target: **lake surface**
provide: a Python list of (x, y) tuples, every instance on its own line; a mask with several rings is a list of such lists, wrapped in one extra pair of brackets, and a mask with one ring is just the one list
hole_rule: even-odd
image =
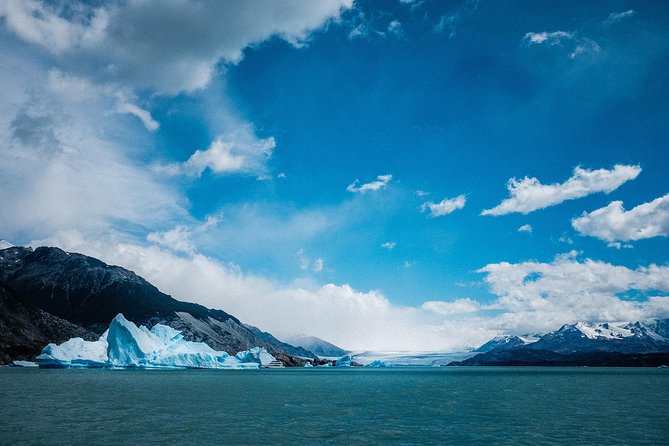
[(669, 445), (669, 369), (590, 368), (428, 368), (366, 369), (293, 369), (246, 371), (223, 371), (201, 370), (177, 371), (46, 370), (0, 367), (0, 444), (297, 444), (432, 444), (455, 445)]

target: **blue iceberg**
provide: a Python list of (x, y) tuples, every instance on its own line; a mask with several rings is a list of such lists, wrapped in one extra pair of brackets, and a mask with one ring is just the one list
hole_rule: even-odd
[(351, 365), (351, 360), (352, 362), (351, 356), (347, 354), (341, 357), (335, 361), (335, 366), (338, 367), (350, 367)]
[(216, 351), (205, 343), (184, 340), (180, 332), (168, 326), (157, 324), (149, 330), (144, 326), (137, 326), (119, 313), (112, 321), (108, 330), (96, 341), (86, 341), (80, 338), (73, 338), (59, 345), (49, 343), (37, 358), (40, 367), (79, 368), (200, 368), (227, 369), (255, 369), (268, 366), (276, 359), (263, 348), (255, 347), (247, 351), (240, 352), (233, 356), (223, 351)]
[(376, 360), (366, 365), (365, 367), (375, 368), (379, 368), (392, 367), (392, 365), (380, 360)]

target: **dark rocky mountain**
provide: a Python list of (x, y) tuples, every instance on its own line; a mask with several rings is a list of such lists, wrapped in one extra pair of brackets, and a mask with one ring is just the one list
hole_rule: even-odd
[(49, 247), (41, 247), (34, 250), (21, 247), (11, 247), (0, 251), (0, 280), (5, 286), (6, 293), (30, 311), (41, 310), (43, 318), (47, 314), (60, 321), (68, 322), (72, 325), (60, 332), (62, 337), (51, 336), (39, 337), (39, 333), (25, 324), (26, 318), (7, 320), (8, 324), (20, 332), (26, 332), (22, 338), (27, 346), (32, 338), (37, 342), (60, 342), (74, 336), (99, 336), (118, 313), (123, 313), (126, 318), (132, 322), (150, 327), (159, 323), (181, 330), (187, 340), (207, 342), (214, 349), (226, 351), (231, 354), (257, 346), (263, 347), (288, 365), (302, 365), (305, 361), (286, 351), (283, 343), (275, 343), (271, 338), (264, 339), (246, 327), (235, 317), (221, 310), (213, 310), (197, 304), (179, 301), (164, 293), (136, 274), (121, 267), (108, 265), (94, 258)]
[[(545, 334), (535, 342), (523, 344), (513, 341), (499, 343), (500, 338), (495, 338), (475, 351), (482, 352), (471, 358), (448, 365), (535, 365), (550, 366), (554, 365), (609, 366), (648, 366), (669, 364), (669, 339), (668, 335), (669, 320), (664, 319), (650, 322), (610, 323), (595, 324), (582, 322), (564, 325), (556, 331)], [(494, 347), (482, 350), (486, 346)]]
[(98, 336), (84, 328), (57, 317), (45, 311), (23, 302), (14, 293), (6, 284), (0, 282), (0, 364), (11, 363), (14, 359), (30, 360), (40, 353), (43, 347), (50, 342), (61, 343), (73, 337), (79, 337), (89, 340), (96, 340)]

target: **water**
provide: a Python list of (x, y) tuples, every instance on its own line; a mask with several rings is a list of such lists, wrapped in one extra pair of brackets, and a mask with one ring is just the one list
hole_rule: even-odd
[(310, 444), (577, 445), (669, 445), (669, 369), (509, 368), (303, 369), (244, 371), (157, 371), (45, 370), (1, 367), (0, 372), (0, 443), (5, 444), (296, 444)]

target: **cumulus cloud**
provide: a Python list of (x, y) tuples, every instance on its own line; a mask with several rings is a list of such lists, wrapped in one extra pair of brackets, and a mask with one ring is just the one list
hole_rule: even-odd
[(528, 224), (524, 224), (517, 229), (518, 232), (521, 232), (532, 233), (533, 229), (533, 227), (532, 226)]
[(214, 173), (219, 174), (242, 173), (259, 173), (262, 169), (262, 161), (270, 157), (276, 144), (273, 137), (263, 139), (247, 141), (240, 140), (236, 141), (225, 140), (224, 137), (219, 137), (205, 150), (196, 150), (187, 161), (180, 163), (174, 163), (153, 166), (155, 171), (172, 175), (184, 175), (192, 177), (200, 177), (207, 168)]
[(608, 26), (623, 20), (627, 18), (632, 17), (635, 13), (634, 9), (630, 9), (628, 10), (623, 12), (615, 13), (611, 13), (603, 23), (606, 26)]
[[(628, 321), (669, 316), (669, 267), (654, 265), (633, 269), (590, 259), (579, 261), (577, 251), (557, 256), (550, 264), (531, 261), (513, 264), (505, 262), (487, 265), (477, 271), (486, 274), (485, 281), (499, 300), (487, 307), (504, 313), (495, 317), (495, 326), (509, 330), (541, 332), (554, 329), (565, 323), (580, 321)], [(665, 293), (659, 296), (648, 295), (646, 300), (626, 300), (624, 294), (631, 292), (647, 293), (651, 291)]]
[(392, 175), (387, 174), (377, 176), (377, 180), (368, 183), (362, 184), (356, 179), (354, 182), (347, 186), (346, 190), (353, 193), (372, 191), (377, 191), (381, 189), (386, 188), (387, 184), (392, 180)]
[(396, 246), (396, 243), (394, 242), (386, 242), (382, 244), (381, 243), (381, 247), (389, 250), (393, 250)]
[(628, 211), (624, 209), (622, 201), (613, 201), (607, 206), (591, 212), (586, 212), (581, 216), (572, 220), (572, 225), (580, 234), (594, 237), (612, 243), (612, 247), (621, 247), (620, 241), (633, 241), (669, 235), (669, 193), (650, 202), (641, 204)]
[(430, 211), (429, 217), (433, 218), (447, 215), (457, 210), (464, 208), (466, 202), (466, 198), (463, 194), (453, 198), (446, 198), (438, 203), (430, 202), (426, 202), (421, 205), (421, 211), (424, 212), (428, 210)]
[(526, 177), (520, 180), (512, 177), (506, 184), (511, 197), (504, 200), (496, 207), (482, 211), (481, 215), (489, 215), (498, 216), (516, 212), (525, 214), (559, 204), (565, 201), (584, 197), (591, 194), (600, 192), (609, 193), (616, 189), (626, 182), (635, 179), (641, 172), (641, 167), (630, 165), (616, 165), (610, 170), (604, 169), (592, 170), (576, 167), (571, 177), (563, 183), (559, 183), (544, 185), (536, 178)]
[(352, 0), (330, 0), (315, 2), (292, 0), (280, 2), (258, 0), (246, 2), (228, 2), (210, 1), (165, 3), (157, 0), (86, 4), (80, 2), (76, 8), (67, 8), (63, 3), (32, 0), (8, 1), (0, 3), (0, 14), (9, 29), (26, 42), (39, 46), (56, 55), (73, 70), (104, 83), (118, 83), (137, 88), (147, 88), (162, 93), (172, 94), (202, 88), (208, 84), (216, 70), (216, 64), (220, 61), (235, 63), (241, 60), (245, 47), (277, 35), (296, 46), (302, 45), (313, 30), (322, 26), (327, 20), (338, 17), (342, 10), (351, 7)]

